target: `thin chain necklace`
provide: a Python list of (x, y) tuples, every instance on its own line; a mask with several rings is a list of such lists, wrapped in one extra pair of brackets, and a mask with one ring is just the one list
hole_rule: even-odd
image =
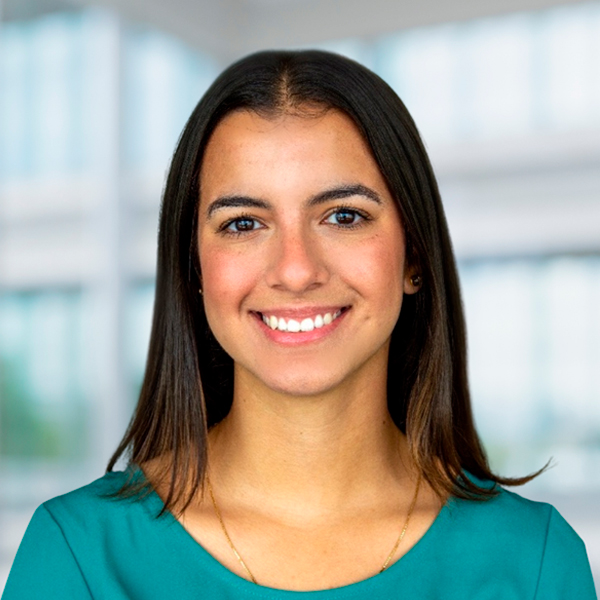
[[(235, 547), (228, 533), (221, 513), (216, 501), (210, 480), (207, 475), (207, 485), (214, 509), (225, 537), (232, 551), (251, 581), (255, 584), (259, 584), (256, 579), (248, 567)], [(387, 557), (379, 571), (379, 573), (383, 572), (389, 565), (399, 546), (407, 530), (411, 516), (415, 507), (421, 481), (421, 476), (418, 477), (415, 492), (409, 508), (406, 520), (402, 529), (391, 551)]]

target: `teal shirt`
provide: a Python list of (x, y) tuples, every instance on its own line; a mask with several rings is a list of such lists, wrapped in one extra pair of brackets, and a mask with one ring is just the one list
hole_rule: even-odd
[(421, 600), (425, 599), (456, 600), (591, 600), (596, 598), (591, 572), (583, 542), (552, 506), (527, 500), (506, 490), (491, 500), (482, 502), (450, 499), (421, 540), (400, 559), (382, 573), (357, 583), (329, 590), (309, 592), (284, 591), (256, 585), (230, 572), (199, 545), (169, 512), (159, 519), (155, 518), (163, 503), (155, 492), (139, 500), (109, 499), (105, 495), (119, 488), (125, 480), (125, 473), (115, 471), (87, 486), (44, 503), (35, 513), (25, 534), (10, 573), (2, 600), (156, 600), (160, 599), (195, 600), (290, 600), (308, 597), (318, 600), (383, 599)]

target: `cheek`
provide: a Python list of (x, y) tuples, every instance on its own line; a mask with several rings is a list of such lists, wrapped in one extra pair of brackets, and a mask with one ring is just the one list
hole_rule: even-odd
[(251, 260), (241, 252), (233, 250), (224, 251), (220, 248), (208, 245), (200, 247), (200, 262), (202, 274), (204, 302), (207, 316), (224, 311), (229, 311), (239, 305), (241, 301), (254, 286), (260, 270), (254, 268)]
[(376, 235), (366, 243), (359, 246), (346, 253), (343, 259), (346, 273), (351, 277), (354, 285), (377, 303), (387, 307), (393, 304), (398, 304), (401, 300), (403, 288), (404, 260), (404, 245), (401, 237), (386, 235)]

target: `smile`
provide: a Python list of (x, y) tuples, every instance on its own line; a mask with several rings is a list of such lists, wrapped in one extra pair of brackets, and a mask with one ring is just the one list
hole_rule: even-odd
[(342, 314), (343, 310), (340, 309), (334, 312), (328, 312), (324, 314), (318, 314), (313, 317), (308, 317), (301, 320), (293, 319), (287, 319), (273, 315), (269, 316), (261, 313), (261, 316), (264, 323), (273, 330), (295, 333), (302, 332), (309, 332), (323, 327), (329, 325), (334, 321)]

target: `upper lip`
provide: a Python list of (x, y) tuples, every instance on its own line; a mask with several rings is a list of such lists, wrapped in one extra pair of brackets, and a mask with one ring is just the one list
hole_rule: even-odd
[(297, 319), (312, 318), (318, 315), (324, 315), (328, 313), (335, 314), (337, 311), (349, 308), (349, 305), (338, 305), (332, 306), (327, 306), (293, 307), (281, 308), (272, 308), (253, 311), (265, 316), (268, 317), (274, 316), (278, 318), (290, 318)]

